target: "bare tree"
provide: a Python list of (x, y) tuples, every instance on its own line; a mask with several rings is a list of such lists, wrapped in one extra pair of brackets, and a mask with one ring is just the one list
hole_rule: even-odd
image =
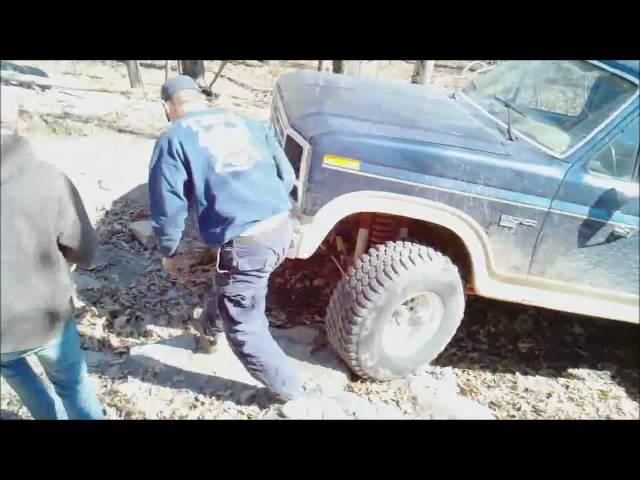
[(208, 86), (209, 90), (211, 91), (214, 84), (217, 80), (221, 74), (224, 68), (230, 60), (222, 60), (221, 63), (217, 72), (210, 84)]
[(379, 76), (379, 62), (367, 60), (368, 61), (358, 61), (350, 60), (348, 61), (343, 61), (342, 73), (348, 75), (359, 77), (378, 78)]
[(343, 74), (360, 77), (379, 78), (379, 61), (341, 60), (333, 60), (333, 73)]
[(195, 80), (198, 86), (202, 86), (206, 87), (206, 82), (204, 77), (205, 73), (205, 69), (204, 60), (179, 60), (180, 70), (181, 74), (189, 76)]
[(423, 75), (424, 69), (424, 62), (421, 60), (416, 60), (414, 64), (414, 68), (411, 79), (411, 83), (417, 84), (421, 84), (422, 82)]
[[(207, 85), (205, 78), (205, 67), (204, 60), (178, 60), (178, 69), (180, 74), (189, 76), (194, 79), (200, 89), (206, 96), (211, 97), (213, 94), (209, 85)], [(221, 68), (211, 84), (212, 85), (214, 83), (222, 69)], [(229, 61), (224, 61), (222, 65), (223, 67)]]
[(415, 62), (414, 71), (412, 77), (412, 83), (424, 85), (430, 84), (432, 79), (435, 66), (435, 60), (418, 60)]
[(425, 65), (424, 84), (426, 85), (431, 83), (435, 69), (435, 60), (427, 60), (425, 61)]
[(126, 60), (124, 62), (127, 68), (129, 78), (130, 82), (131, 88), (143, 88), (143, 83), (138, 62), (139, 61), (133, 60)]

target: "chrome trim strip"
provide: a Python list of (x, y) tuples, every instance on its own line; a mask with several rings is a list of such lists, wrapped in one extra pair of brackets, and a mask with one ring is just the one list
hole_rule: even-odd
[(306, 177), (308, 173), (311, 153), (311, 149), (309, 143), (296, 131), (290, 125), (287, 118), (279, 95), (276, 89), (273, 98), (274, 111), (278, 112), (285, 134), (282, 147), (284, 150), (284, 144), (287, 135), (291, 136), (295, 141), (299, 143), (303, 150), (302, 156), (301, 158), (298, 179), (296, 179), (296, 185), (298, 192), (296, 203), (301, 206), (304, 193), (304, 186)]
[(440, 191), (465, 195), (471, 197), (498, 202), (515, 206), (521, 206), (543, 211), (548, 211), (548, 208), (513, 202), (506, 200), (498, 199), (481, 195), (429, 185), (427, 185), (411, 181), (398, 179), (360, 171), (345, 168), (331, 165), (323, 164), (323, 168), (374, 178), (423, 188)]
[(628, 80), (637, 85), (639, 84), (639, 79), (630, 75), (626, 73), (611, 67), (596, 60), (586, 60), (586, 61), (595, 65), (601, 68), (617, 75)]
[(449, 189), (442, 187), (438, 187), (405, 180), (396, 179), (391, 177), (386, 177), (379, 175), (332, 165), (323, 164), (323, 168), (379, 179), (428, 189), (463, 195), (476, 198), (519, 207), (523, 207), (563, 215), (570, 216), (582, 219), (587, 219), (613, 225), (638, 228), (634, 225), (608, 221), (564, 211), (536, 206), (523, 203), (515, 202), (462, 191)]
[(578, 214), (560, 210), (554, 209), (550, 209), (548, 213), (552, 213), (560, 215), (568, 216), (580, 219), (593, 221), (602, 223), (612, 225), (630, 228), (638, 229), (637, 225), (615, 222), (608, 220), (603, 220), (598, 218), (586, 216)]

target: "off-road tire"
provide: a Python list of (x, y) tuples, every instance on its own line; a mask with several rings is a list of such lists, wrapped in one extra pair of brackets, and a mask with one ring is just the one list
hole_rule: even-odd
[[(430, 248), (416, 243), (397, 241), (375, 246), (357, 260), (338, 284), (332, 295), (326, 315), (326, 327), (328, 339), (345, 363), (360, 377), (380, 381), (402, 378), (415, 373), (436, 358), (449, 342), (459, 326), (464, 314), (465, 298), (462, 280), (457, 268), (449, 258)], [(441, 322), (435, 332), (410, 356), (390, 356), (382, 347), (382, 330), (392, 313), (409, 296), (426, 291), (439, 295), (443, 305), (443, 314)]]

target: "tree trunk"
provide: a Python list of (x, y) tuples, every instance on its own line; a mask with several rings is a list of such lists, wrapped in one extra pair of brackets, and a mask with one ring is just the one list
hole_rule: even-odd
[(269, 61), (263, 61), (263, 62), (268, 68), (271, 75), (276, 76), (278, 72), (278, 69), (279, 61), (273, 60)]
[(420, 60), (416, 60), (414, 64), (414, 69), (412, 74), (411, 83), (418, 84), (422, 84), (422, 83), (424, 76), (424, 61)]
[(230, 60), (222, 60), (218, 70), (216, 74), (211, 82), (208, 87), (211, 92), (214, 84), (217, 80), (221, 74), (224, 68), (229, 61)]
[[(378, 61), (348, 61), (342, 60), (342, 61), (334, 61), (334, 73), (342, 73), (348, 75), (359, 77), (374, 78), (379, 78), (379, 65)], [(335, 64), (339, 62), (339, 66)]]
[(426, 60), (425, 63), (425, 67), (424, 84), (427, 85), (433, 82), (432, 81), (432, 80), (435, 68), (435, 60)]
[(318, 64), (317, 69), (320, 72), (325, 72), (329, 73), (334, 72), (334, 65), (335, 61), (329, 60), (318, 60)]
[(205, 68), (203, 60), (179, 60), (181, 74), (189, 76), (195, 80), (198, 86), (202, 86), (206, 87), (206, 84), (204, 76), (205, 74)]
[(127, 68), (130, 82), (131, 88), (143, 88), (143, 83), (138, 62), (135, 60), (126, 60), (124, 62)]
[(426, 85), (430, 84), (432, 79), (435, 66), (435, 60), (417, 60), (415, 64), (414, 71), (412, 77), (412, 82), (417, 84)]

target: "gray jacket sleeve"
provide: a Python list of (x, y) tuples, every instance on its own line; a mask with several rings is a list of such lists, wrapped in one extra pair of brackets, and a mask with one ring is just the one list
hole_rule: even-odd
[(84, 266), (90, 264), (94, 257), (97, 250), (97, 236), (90, 221), (79, 193), (69, 178), (65, 175), (63, 179), (59, 205), (57, 226), (58, 230), (58, 247), (68, 262)]

